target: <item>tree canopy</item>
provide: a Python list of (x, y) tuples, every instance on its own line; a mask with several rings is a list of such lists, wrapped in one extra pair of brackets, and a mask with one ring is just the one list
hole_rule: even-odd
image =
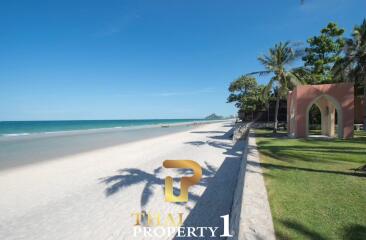
[[(343, 37), (345, 30), (335, 23), (331, 22), (324, 28), (320, 30), (320, 35), (311, 37), (307, 41), (308, 47), (300, 49), (295, 47), (289, 42), (280, 42), (273, 47), (264, 55), (258, 57), (258, 61), (263, 65), (264, 69), (261, 71), (252, 72), (240, 77), (232, 82), (229, 87), (230, 94), (228, 98), (228, 102), (234, 102), (240, 112), (248, 113), (263, 109), (268, 103), (272, 92), (276, 96), (275, 129), (277, 124), (278, 107), (279, 99), (286, 96), (288, 91), (293, 89), (297, 84), (318, 84), (344, 82), (354, 82), (356, 87), (355, 95), (363, 92), (363, 97), (366, 101), (366, 18), (361, 25), (356, 25), (350, 38)], [(259, 85), (253, 75), (272, 75), (267, 86)], [(293, 63), (300, 63), (296, 60), (301, 57), (303, 64), (294, 68)], [(366, 106), (365, 104), (364, 128), (366, 131)]]
[(241, 76), (235, 80), (230, 84), (229, 89), (230, 94), (226, 102), (234, 102), (236, 107), (238, 107), (241, 112), (245, 114), (248, 114), (254, 111), (258, 110), (262, 110), (265, 106), (266, 100), (263, 94), (265, 86), (263, 85), (258, 85), (256, 78), (249, 76)]
[(320, 35), (311, 37), (307, 41), (309, 47), (305, 48), (305, 56), (301, 59), (304, 61), (304, 65), (311, 75), (311, 78), (308, 80), (310, 84), (329, 83), (333, 81), (333, 76), (331, 70), (334, 64), (341, 60), (341, 53), (345, 45), (345, 41), (343, 37), (344, 29), (338, 27), (337, 24), (330, 22), (326, 27), (322, 29)]

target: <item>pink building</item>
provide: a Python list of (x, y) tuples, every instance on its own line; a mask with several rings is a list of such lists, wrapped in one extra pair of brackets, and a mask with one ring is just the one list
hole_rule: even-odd
[(366, 105), (364, 98), (363, 100), (363, 96), (359, 96), (355, 98), (355, 104), (354, 102), (355, 110), (355, 124), (363, 124), (365, 111), (365, 103)]
[[(341, 138), (353, 138), (354, 118), (354, 85), (351, 83), (340, 83), (338, 84), (306, 85), (296, 87), (293, 91), (289, 92), (287, 100), (287, 119), (289, 136), (300, 138), (304, 138), (309, 136), (309, 113), (310, 109), (313, 104), (317, 105), (321, 113), (321, 129), (322, 135)], [(337, 125), (336, 122), (336, 113), (337, 115)]]

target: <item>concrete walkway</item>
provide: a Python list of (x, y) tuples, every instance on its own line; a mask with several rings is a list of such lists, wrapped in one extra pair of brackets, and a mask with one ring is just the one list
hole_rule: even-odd
[(261, 239), (270, 240), (275, 239), (274, 229), (273, 225), (272, 218), (263, 176), (259, 160), (259, 154), (257, 150), (256, 141), (252, 130), (249, 135), (247, 148), (245, 154), (244, 152), (243, 160), (246, 164), (243, 192), (243, 200), (241, 206), (241, 210), (239, 226), (239, 232), (236, 239), (244, 240)]

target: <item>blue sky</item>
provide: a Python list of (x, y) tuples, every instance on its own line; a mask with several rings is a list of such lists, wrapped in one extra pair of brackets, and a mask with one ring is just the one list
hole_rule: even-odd
[[(304, 5), (300, 5), (300, 1), (292, 0), (271, 1), (265, 0), (250, 1), (214, 0), (182, 0), (76, 1), (0, 1), (0, 120), (79, 119), (125, 119), (148, 118), (196, 118), (203, 117), (213, 112), (224, 115), (235, 114), (235, 108), (226, 102), (228, 83), (241, 74), (262, 69), (256, 58), (277, 42), (289, 40), (305, 42), (308, 37), (315, 35), (331, 20), (348, 30), (345, 35), (349, 35), (353, 26), (360, 23), (365, 16), (366, 0), (306, 0)], [(259, 79), (263, 84), (267, 79)]]

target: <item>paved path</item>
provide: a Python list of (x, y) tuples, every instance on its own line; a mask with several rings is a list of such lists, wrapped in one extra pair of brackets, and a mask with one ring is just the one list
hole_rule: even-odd
[[(128, 144), (101, 149), (62, 158), (53, 161), (34, 164), (0, 172), (0, 239), (21, 239), (54, 240), (75, 239), (82, 240), (133, 239), (132, 230), (134, 222), (131, 213), (143, 211), (165, 214), (183, 212), (186, 226), (212, 226), (223, 225), (219, 216), (229, 214), (244, 142), (232, 143), (230, 130), (232, 126), (227, 123), (216, 123), (201, 126), (192, 131), (184, 132)], [(202, 181), (197, 186), (190, 188), (190, 201), (186, 204), (176, 204), (165, 202), (163, 188), (165, 176), (170, 175), (177, 177), (187, 175), (187, 172), (172, 172), (162, 168), (162, 162), (167, 159), (189, 159), (197, 161), (204, 168)], [(135, 239), (148, 239), (139, 237)]]
[(259, 156), (257, 149), (255, 137), (253, 131), (249, 135), (247, 152), (243, 160), (246, 161), (246, 167), (244, 184), (243, 195), (243, 200), (241, 208), (241, 213), (238, 239), (243, 240), (257, 240), (261, 239), (266, 240), (274, 240), (275, 238), (271, 212), (268, 200), (267, 193), (262, 172), (262, 168), (260, 167)]

